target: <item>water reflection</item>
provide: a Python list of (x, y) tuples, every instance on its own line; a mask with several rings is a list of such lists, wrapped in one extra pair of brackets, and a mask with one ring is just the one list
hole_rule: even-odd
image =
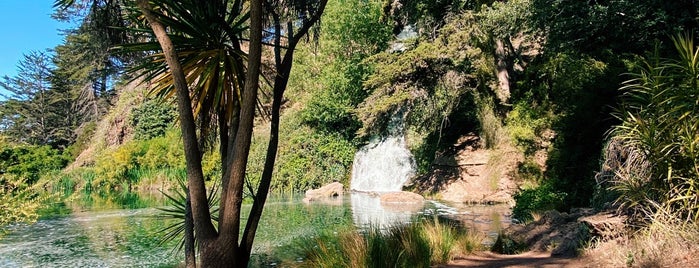
[(458, 203), (451, 203), (432, 200), (427, 200), (423, 205), (403, 204), (382, 204), (378, 194), (353, 192), (350, 196), (353, 222), (358, 228), (373, 228), (377, 227), (383, 229), (387, 227), (408, 223), (417, 216), (424, 216), (429, 217), (436, 216), (441, 218), (445, 218), (459, 225), (470, 229), (479, 231), (491, 238), (496, 238), (499, 231), (511, 224), (511, 208), (507, 205), (477, 205)]
[(0, 241), (0, 267), (137, 267), (173, 266), (180, 262), (170, 254), (173, 244), (160, 245), (157, 232), (168, 223), (162, 219), (153, 216), (158, 212), (154, 209), (138, 209), (136, 210), (117, 210), (74, 214), (67, 217), (40, 220), (36, 223), (31, 225), (17, 225), (7, 228), (11, 232)]
[(471, 230), (479, 231), (491, 239), (484, 241), (485, 244), (491, 244), (496, 239), (499, 232), (503, 229), (507, 227), (512, 223), (511, 216), (511, 210), (510, 206), (505, 204), (487, 205), (458, 203), (454, 203), (430, 200), (426, 208), (421, 214), (429, 216), (434, 215), (451, 220), (460, 225)]
[(416, 212), (423, 208), (420, 206), (409, 206), (409, 209), (401, 209), (394, 206), (384, 206), (381, 202), (379, 195), (368, 193), (360, 193), (352, 193), (350, 198), (352, 211), (353, 221), (356, 226), (360, 228), (378, 228), (383, 229), (392, 226), (409, 223)]
[[(162, 199), (136, 199), (131, 196), (126, 196), (102, 199), (98, 196), (92, 196), (89, 203), (72, 202), (56, 208), (62, 215), (40, 219), (37, 223), (30, 225), (22, 224), (8, 227), (9, 234), (0, 239), (0, 267), (171, 267), (179, 264), (183, 256), (171, 254), (176, 242), (160, 245), (160, 230), (173, 222), (155, 216), (160, 212), (152, 206), (162, 206)], [(409, 222), (417, 216), (427, 216), (438, 215), (452, 220), (464, 226), (492, 235), (509, 223), (509, 207), (475, 206), (427, 201), (422, 206), (382, 205), (378, 195), (353, 193), (341, 198), (307, 204), (301, 202), (300, 197), (288, 199), (272, 197), (266, 206), (255, 241), (254, 254), (260, 255), (273, 254), (283, 247), (291, 245), (300, 238), (311, 237), (324, 232), (341, 232), (355, 227), (364, 228), (385, 227)], [(245, 204), (244, 209), (249, 210), (250, 206)], [(130, 209), (144, 206), (149, 208)]]

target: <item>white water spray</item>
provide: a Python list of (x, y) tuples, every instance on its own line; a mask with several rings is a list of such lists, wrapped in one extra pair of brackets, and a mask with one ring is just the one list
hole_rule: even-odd
[(372, 139), (369, 144), (363, 147), (355, 154), (350, 185), (351, 190), (367, 192), (390, 192), (401, 191), (403, 186), (415, 173), (415, 164), (411, 152), (407, 149), (404, 135), (401, 112), (399, 113), (390, 120), (388, 128), (388, 137)]

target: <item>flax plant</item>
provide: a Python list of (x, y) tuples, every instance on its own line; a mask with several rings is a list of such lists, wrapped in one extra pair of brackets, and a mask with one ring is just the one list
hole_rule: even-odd
[(693, 37), (688, 35), (677, 35), (673, 40), (678, 53), (677, 59), (662, 59), (656, 55), (649, 60), (643, 60), (630, 80), (626, 81), (623, 86), (622, 105), (617, 114), (622, 123), (613, 130), (613, 138), (619, 140), (625, 148), (627, 157), (637, 157), (617, 170), (614, 189), (621, 193), (618, 201), (623, 207), (630, 208), (637, 206), (644, 206), (648, 209), (652, 209), (651, 204), (657, 202), (683, 220), (696, 222), (699, 218), (699, 51), (694, 44)]

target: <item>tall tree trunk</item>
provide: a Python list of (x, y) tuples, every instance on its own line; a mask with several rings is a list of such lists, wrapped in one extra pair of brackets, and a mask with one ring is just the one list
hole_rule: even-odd
[(508, 57), (506, 49), (503, 40), (499, 39), (495, 39), (495, 53), (496, 69), (499, 87), (496, 94), (501, 103), (507, 103), (509, 99), (510, 95), (510, 79), (508, 62), (507, 57)]
[(202, 266), (209, 267), (221, 266), (246, 267), (250, 258), (238, 243), (240, 236), (240, 219), (243, 194), (243, 189), (254, 122), (255, 107), (257, 102), (257, 94), (260, 72), (262, 48), (262, 0), (250, 0), (250, 36), (247, 71), (242, 99), (239, 123), (229, 160), (230, 164), (224, 175), (228, 181), (227, 187), (223, 189), (219, 220), (219, 236), (216, 244), (218, 248), (211, 256), (202, 251)]
[(317, 22), (324, 11), (328, 0), (321, 0), (318, 8), (313, 16), (301, 26), (298, 33), (294, 34), (290, 23), (287, 30), (289, 43), (283, 58), (281, 56), (281, 27), (279, 21), (279, 17), (274, 11), (270, 11), (275, 21), (275, 67), (277, 71), (274, 82), (271, 124), (270, 129), (270, 135), (263, 172), (254, 202), (242, 237), (241, 245), (246, 257), (250, 255), (257, 227), (260, 220), (270, 187), (274, 166), (276, 160), (279, 137), (279, 128), (281, 104), (283, 100), (283, 95), (287, 86), (290, 72), (292, 67), (295, 48), (299, 42), (308, 32), (311, 26)]
[(216, 230), (211, 221), (207, 199), (201, 163), (201, 156), (196, 133), (196, 129), (194, 117), (191, 108), (191, 101), (185, 75), (179, 61), (175, 48), (164, 27), (153, 13), (147, 0), (138, 0), (137, 3), (140, 10), (148, 21), (157, 39), (160, 44), (168, 66), (174, 78), (174, 85), (176, 92), (180, 124), (183, 137), (183, 143), (185, 155), (189, 194), (191, 199), (192, 213), (195, 232), (202, 248), (206, 248), (211, 241), (217, 236)]

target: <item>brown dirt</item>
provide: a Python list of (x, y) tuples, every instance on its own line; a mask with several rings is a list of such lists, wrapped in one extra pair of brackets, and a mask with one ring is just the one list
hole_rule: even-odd
[(468, 203), (489, 204), (496, 203), (515, 204), (512, 195), (517, 189), (517, 185), (513, 180), (512, 175), (517, 166), (521, 161), (521, 154), (514, 148), (505, 144), (501, 145), (498, 149), (484, 149), (479, 137), (475, 135), (464, 135), (453, 146), (440, 153), (433, 163), (432, 172), (424, 176), (417, 178), (414, 185), (418, 192), (424, 195), (434, 195), (439, 199), (459, 203)]
[(529, 251), (525, 253), (514, 255), (505, 255), (488, 252), (477, 252), (472, 255), (457, 259), (446, 265), (436, 267), (448, 268), (471, 267), (542, 267), (546, 268), (563, 267), (600, 267), (589, 264), (584, 258), (572, 258), (552, 257), (550, 253)]

